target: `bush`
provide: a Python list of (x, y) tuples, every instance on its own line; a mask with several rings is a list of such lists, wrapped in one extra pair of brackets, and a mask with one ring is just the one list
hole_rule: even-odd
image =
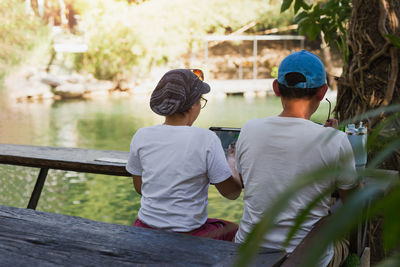
[(45, 26), (41, 20), (34, 16), (27, 14), (25, 10), (24, 2), (17, 0), (9, 0), (5, 1), (0, 1), (0, 79), (9, 71), (10, 67), (14, 66), (18, 64), (29, 55), (29, 52), (33, 50), (38, 45), (39, 41), (49, 36), (49, 29)]
[[(280, 15), (279, 11), (280, 5), (268, 5), (265, 1), (217, 0), (206, 0), (194, 2), (187, 0), (171, 0), (167, 1), (159, 0), (147, 1), (140, 5), (132, 4), (123, 1), (117, 2), (109, 1), (87, 1), (82, 5), (75, 5), (81, 7), (82, 20), (81, 24), (89, 42), (89, 52), (75, 57), (75, 65), (77, 69), (84, 69), (94, 74), (97, 78), (106, 79), (112, 79), (121, 73), (130, 73), (133, 66), (144, 72), (153, 66), (172, 62), (189, 51), (197, 51), (204, 48), (204, 37), (208, 34), (225, 34), (236, 30), (252, 21), (260, 22), (257, 28), (266, 27), (271, 23), (274, 27)], [(280, 23), (290, 23), (292, 17), (286, 16)]]

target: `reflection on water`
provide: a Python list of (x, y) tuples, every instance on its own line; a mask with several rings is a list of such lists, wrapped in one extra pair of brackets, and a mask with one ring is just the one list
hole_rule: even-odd
[[(105, 98), (89, 100), (54, 102), (28, 103), (16, 103), (0, 99), (0, 143), (86, 148), (108, 150), (123, 150), (128, 151), (131, 138), (138, 128), (162, 123), (162, 118), (151, 112), (148, 102), (149, 98), (133, 97), (129, 98)], [(100, 221), (131, 225), (140, 206), (140, 197), (134, 192), (131, 179), (127, 177), (120, 177), (92, 174), (69, 172), (57, 170), (50, 170), (37, 210), (46, 211), (77, 216)], [(223, 99), (210, 98), (206, 107), (200, 115), (194, 126), (205, 128), (212, 126), (241, 127), (246, 121), (253, 118), (269, 116), (278, 114), (281, 110), (280, 99), (273, 97), (266, 97), (250, 99), (236, 96)], [(38, 173), (39, 169), (5, 165), (0, 165), (0, 204), (19, 207), (26, 207)], [(211, 185), (209, 197), (209, 216), (221, 218), (238, 222), (241, 216), (243, 204), (241, 199), (233, 201), (224, 199)], [(326, 104), (322, 104), (313, 120), (321, 123), (327, 116), (328, 108)]]

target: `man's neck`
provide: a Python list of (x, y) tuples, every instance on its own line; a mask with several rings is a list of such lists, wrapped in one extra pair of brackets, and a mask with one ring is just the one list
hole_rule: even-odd
[(315, 111), (317, 109), (313, 108), (313, 104), (312, 101), (304, 99), (282, 99), (283, 110), (279, 116), (284, 117), (289, 117), (300, 118), (308, 120), (310, 120), (311, 116)]

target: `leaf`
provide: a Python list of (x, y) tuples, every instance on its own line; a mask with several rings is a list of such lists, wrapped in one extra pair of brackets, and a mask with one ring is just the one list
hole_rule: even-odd
[[(400, 204), (400, 188), (398, 179), (398, 175), (394, 173), (370, 168), (370, 166), (375, 168), (381, 161), (400, 147), (400, 139), (396, 139), (391, 143), (382, 151), (376, 154), (374, 159), (370, 163), (367, 168), (358, 170), (358, 177), (367, 177), (373, 181), (368, 183), (367, 187), (357, 191), (348, 198), (342, 207), (341, 207), (331, 216), (330, 220), (323, 229), (323, 233), (315, 240), (315, 245), (312, 251), (304, 255), (304, 260), (301, 266), (315, 266), (319, 260), (320, 256), (332, 242), (344, 236), (361, 221), (374, 215), (384, 213), (385, 217), (389, 216), (392, 218), (384, 225), (385, 247), (390, 248), (400, 244), (398, 238), (400, 232), (398, 207)], [(314, 183), (340, 176), (345, 177), (352, 175), (349, 170), (341, 169), (342, 164), (332, 166), (330, 165), (317, 169), (310, 173), (297, 177), (296, 181), (280, 194), (248, 236), (245, 242), (241, 245), (239, 250), (240, 254), (235, 266), (247, 266), (253, 257), (257, 252), (264, 235), (274, 226), (274, 219), (284, 210), (291, 197), (302, 189)], [(366, 112), (349, 120), (342, 122), (341, 125), (346, 125), (351, 122), (354, 122), (381, 115), (383, 113), (400, 112), (400, 105), (398, 104)], [(307, 213), (311, 208), (323, 196), (318, 196), (296, 217), (296, 221), (288, 236), (288, 240), (299, 228)], [(365, 212), (364, 206), (371, 201), (371, 208), (369, 212)], [(390, 185), (392, 189), (392, 194), (384, 196), (383, 192), (387, 191)], [(333, 134), (331, 135), (321, 136), (322, 140), (331, 138)], [(383, 266), (397, 266), (388, 264)], [(399, 262), (399, 257), (397, 260), (391, 262)], [(304, 24), (309, 23), (306, 19)], [(322, 195), (327, 192), (321, 192)]]
[(294, 18), (294, 22), (297, 23), (301, 23), (304, 19), (308, 19), (309, 16), (307, 12), (304, 11), (300, 13)]
[(371, 147), (375, 142), (376, 139), (379, 135), (381, 131), (385, 128), (391, 123), (400, 117), (400, 113), (395, 113), (388, 117), (383, 121), (381, 122), (376, 126), (368, 137), (367, 145), (367, 149)]
[(247, 237), (244, 243), (240, 246), (239, 250), (240, 254), (235, 266), (246, 266), (257, 253), (259, 246), (265, 235), (274, 225), (274, 220), (286, 207), (289, 199), (303, 188), (318, 181), (341, 175), (343, 175), (343, 171), (337, 166), (329, 166), (317, 169), (312, 172), (301, 176), (286, 190), (280, 194), (260, 220), (253, 228), (251, 232)]
[(280, 9), (281, 13), (282, 13), (288, 9), (289, 9), (293, 1), (294, 0), (284, 0), (281, 6), (281, 11)]
[(317, 36), (321, 33), (321, 29), (319, 25), (314, 23), (312, 25), (311, 23), (308, 31), (307, 32), (308, 37), (309, 35), (310, 40), (315, 40)]
[(302, 223), (306, 220), (307, 216), (314, 207), (324, 198), (332, 192), (334, 188), (327, 188), (327, 190), (326, 190), (320, 194), (312, 201), (308, 204), (306, 208), (301, 211), (299, 215), (297, 215), (295, 222), (295, 223), (291, 228), (289, 233), (288, 233), (287, 237), (283, 246), (286, 247), (291, 239), (295, 234), (300, 227)]
[(380, 183), (376, 183), (356, 192), (349, 197), (346, 201), (331, 217), (329, 222), (323, 229), (323, 233), (321, 233), (315, 241), (314, 249), (307, 254), (304, 261), (301, 266), (316, 266), (320, 256), (334, 240), (337, 240), (342, 237), (358, 224), (366, 216), (362, 208), (370, 199), (375, 197), (380, 194), (385, 186), (387, 186), (387, 181)]
[(397, 182), (397, 186), (390, 191), (383, 199), (379, 201), (374, 209), (378, 212), (383, 212), (384, 219), (383, 236), (384, 245), (385, 249), (389, 249), (393, 248), (398, 245), (400, 241), (398, 237), (400, 236), (400, 228), (398, 223), (400, 219), (399, 207), (400, 203), (400, 187)]
[(373, 160), (368, 163), (368, 167), (373, 168), (375, 168), (393, 153), (399, 149), (400, 149), (400, 139), (397, 139), (388, 144), (384, 150), (377, 153), (378, 154), (374, 156)]
[(296, 0), (294, 6), (294, 13), (296, 14), (302, 6), (304, 3), (304, 1), (302, 0)]
[(387, 35), (383, 35), (388, 38), (392, 44), (398, 48), (400, 48), (400, 37), (390, 34), (385, 34)]
[(388, 257), (376, 266), (377, 267), (396, 267), (400, 266), (400, 253), (394, 253), (392, 256)]

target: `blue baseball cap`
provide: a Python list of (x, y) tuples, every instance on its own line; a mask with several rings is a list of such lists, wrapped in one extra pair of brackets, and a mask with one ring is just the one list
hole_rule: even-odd
[[(279, 66), (278, 73), (278, 82), (290, 88), (314, 88), (319, 87), (326, 83), (326, 75), (324, 66), (320, 59), (314, 54), (305, 50), (293, 53), (283, 59)], [(296, 72), (300, 73), (305, 76), (307, 82), (300, 82), (295, 85), (289, 86), (285, 78), (286, 73)]]

